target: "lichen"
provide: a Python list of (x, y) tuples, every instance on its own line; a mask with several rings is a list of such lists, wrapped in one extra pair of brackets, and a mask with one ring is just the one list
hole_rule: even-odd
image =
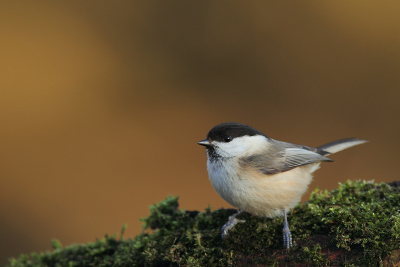
[(9, 267), (38, 266), (327, 266), (364, 266), (389, 265), (399, 262), (400, 236), (400, 212), (398, 207), (400, 202), (400, 188), (394, 184), (390, 185), (363, 181), (348, 181), (331, 192), (316, 189), (311, 195), (310, 200), (295, 207), (288, 219), (295, 247), (288, 251), (283, 248), (282, 232), (283, 218), (268, 219), (256, 217), (243, 212), (238, 218), (247, 221), (236, 225), (225, 240), (221, 240), (221, 227), (236, 210), (232, 209), (221, 209), (212, 211), (210, 207), (201, 212), (178, 209), (178, 197), (170, 196), (161, 202), (150, 207), (150, 215), (143, 219), (143, 232), (132, 239), (123, 239), (124, 226), (119, 237), (114, 235), (92, 243), (62, 247), (59, 241), (52, 240), (53, 251), (39, 254), (22, 255), (17, 259), (11, 259)]

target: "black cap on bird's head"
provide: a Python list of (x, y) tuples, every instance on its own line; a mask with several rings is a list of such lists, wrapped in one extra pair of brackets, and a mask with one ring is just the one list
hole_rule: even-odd
[(237, 137), (248, 136), (252, 136), (259, 135), (267, 137), (266, 135), (259, 131), (247, 125), (242, 124), (233, 122), (225, 122), (227, 123), (222, 123), (215, 126), (211, 129), (207, 135), (207, 139), (198, 142), (198, 144), (208, 147), (212, 146), (211, 141), (224, 142), (226, 143), (231, 141)]

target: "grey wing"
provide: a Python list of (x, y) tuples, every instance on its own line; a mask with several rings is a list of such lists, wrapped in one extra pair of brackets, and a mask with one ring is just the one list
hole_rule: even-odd
[(308, 150), (307, 150), (300, 148), (287, 148), (285, 151), (285, 157), (284, 164), (285, 166), (282, 171), (286, 171), (294, 168), (300, 166), (323, 161), (334, 161), (315, 152)]
[(245, 159), (242, 159), (242, 166), (245, 167), (246, 166), (256, 168), (261, 172), (265, 174), (274, 174), (291, 170), (293, 168), (317, 162), (326, 161), (334, 161), (317, 153), (309, 149), (316, 149), (285, 143), (286, 148), (281, 146), (271, 150), (267, 153), (260, 155), (254, 155)]

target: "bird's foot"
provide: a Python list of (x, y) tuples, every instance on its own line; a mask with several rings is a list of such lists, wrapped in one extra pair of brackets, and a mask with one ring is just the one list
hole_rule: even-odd
[(236, 216), (240, 214), (241, 212), (242, 211), (237, 211), (239, 212), (235, 214), (231, 216), (230, 215), (228, 222), (222, 227), (221, 232), (222, 239), (224, 239), (228, 234), (229, 230), (230, 230), (238, 223), (243, 223), (247, 220), (242, 220), (236, 219)]
[(293, 247), (292, 238), (292, 236), (288, 226), (286, 224), (283, 229), (283, 244), (285, 248), (286, 246), (287, 250), (288, 250)]

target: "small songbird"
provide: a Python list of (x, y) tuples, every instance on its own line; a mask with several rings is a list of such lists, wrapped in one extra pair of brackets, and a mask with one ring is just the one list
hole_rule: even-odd
[(231, 205), (238, 208), (238, 213), (230, 217), (228, 222), (222, 227), (222, 239), (226, 236), (229, 230), (236, 224), (245, 221), (236, 219), (237, 215), (244, 211), (254, 215), (272, 218), (284, 215), (283, 240), (284, 246), (288, 249), (293, 246), (292, 239), (287, 220), (287, 211), (298, 203), (310, 184), (313, 172), (318, 169), (322, 161), (334, 161), (325, 156), (368, 141), (355, 138), (348, 138), (329, 143), (316, 148), (279, 141), (270, 138), (261, 132), (249, 126), (238, 123), (229, 122), (217, 125), (210, 130), (205, 139), (197, 143), (207, 148), (207, 167), (210, 181), (216, 192)]

